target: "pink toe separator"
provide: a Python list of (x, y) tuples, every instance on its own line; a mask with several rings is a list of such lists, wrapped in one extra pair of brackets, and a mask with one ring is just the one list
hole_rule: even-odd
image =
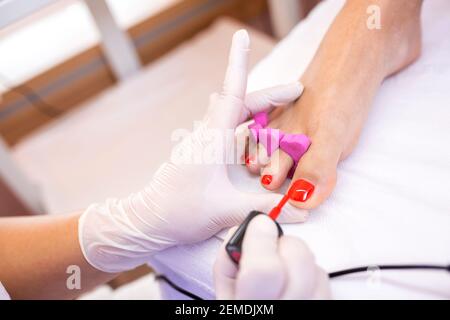
[(254, 142), (257, 143), (258, 143), (259, 139), (259, 130), (264, 128), (260, 125), (261, 124), (255, 123), (251, 124), (247, 127), (250, 129), (251, 137), (252, 137)]
[(302, 134), (285, 134), (280, 143), (280, 149), (285, 152), (293, 159), (294, 163), (291, 169), (288, 174), (288, 178), (292, 178), (293, 175), (297, 166), (298, 162), (303, 155), (308, 149), (311, 143), (310, 139), (306, 135)]
[(264, 128), (268, 125), (269, 119), (268, 113), (266, 112), (260, 112), (256, 114), (255, 113), (253, 120), (254, 118), (255, 123), (259, 124)]
[(264, 112), (260, 112), (256, 114), (255, 113), (254, 118), (253, 117), (254, 122), (248, 126), (248, 127), (255, 142), (256, 144), (259, 140), (259, 130), (263, 129), (264, 128), (268, 125), (269, 118), (268, 113)]
[(255, 143), (259, 142), (265, 146), (268, 156), (270, 156), (279, 148), (288, 154), (293, 160), (294, 164), (288, 174), (288, 178), (292, 178), (299, 160), (308, 149), (311, 143), (310, 139), (305, 134), (286, 134), (279, 130), (265, 127), (268, 125), (269, 117), (267, 112), (261, 112), (254, 115), (254, 122), (248, 126)]

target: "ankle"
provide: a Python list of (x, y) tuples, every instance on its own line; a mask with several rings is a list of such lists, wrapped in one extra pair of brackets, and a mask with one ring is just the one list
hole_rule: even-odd
[[(394, 8), (388, 11), (393, 11), (397, 14), (390, 13), (389, 14), (385, 8), (386, 16), (386, 21), (383, 29), (386, 38), (385, 45), (384, 65), (387, 77), (405, 68), (418, 59), (421, 53), (422, 42), (420, 12), (421, 14), (421, 5), (415, 5), (411, 4), (405, 7), (403, 12), (400, 12)], [(417, 1), (411, 1), (411, 3), (417, 3)]]

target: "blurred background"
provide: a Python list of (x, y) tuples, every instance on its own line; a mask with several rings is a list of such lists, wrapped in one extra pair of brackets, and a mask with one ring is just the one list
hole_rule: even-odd
[[(217, 19), (223, 16), (231, 17), (254, 28), (275, 39), (284, 36), (311, 8), (318, 1), (304, 0), (175, 0), (92, 0), (88, 1), (74, 0), (0, 0), (0, 89), (3, 94), (3, 100), (0, 109), (0, 131), (8, 144), (14, 144), (35, 128), (46, 122), (49, 116), (60, 114), (113, 84), (129, 71), (121, 70), (117, 64), (127, 64), (121, 68), (139, 69), (124, 53), (116, 58), (126, 60), (114, 62), (114, 50), (121, 50), (120, 36), (113, 34), (122, 31), (130, 43), (140, 65), (148, 64), (206, 28)], [(44, 102), (34, 108), (30, 108), (36, 97), (30, 97), (30, 88), (49, 104), (57, 106), (57, 110), (45, 110)], [(14, 119), (20, 109), (22, 119), (27, 118), (25, 123)], [(21, 105), (14, 109), (11, 105)]]

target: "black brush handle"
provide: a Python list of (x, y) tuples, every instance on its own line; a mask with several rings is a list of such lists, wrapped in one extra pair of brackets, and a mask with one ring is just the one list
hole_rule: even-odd
[[(252, 219), (261, 214), (266, 214), (259, 211), (251, 211), (243, 222), (232, 236), (226, 245), (226, 250), (228, 254), (232, 261), (238, 264), (241, 257), (242, 251), (242, 243), (248, 226)], [(280, 225), (275, 221), (274, 221), (277, 226), (278, 232), (279, 237), (283, 235), (283, 232)]]

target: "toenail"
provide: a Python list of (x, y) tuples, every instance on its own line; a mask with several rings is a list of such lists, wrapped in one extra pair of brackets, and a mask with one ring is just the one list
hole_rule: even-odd
[(301, 202), (305, 202), (310, 198), (313, 193), (315, 186), (311, 183), (305, 180), (301, 179), (300, 179), (296, 181), (295, 181), (289, 190), (289, 196), (292, 200)]
[(246, 166), (247, 165), (249, 165), (253, 163), (253, 161), (251, 157), (249, 156), (248, 155), (245, 159)]
[(261, 183), (264, 185), (269, 185), (272, 181), (273, 178), (272, 175), (263, 175), (261, 179)]

